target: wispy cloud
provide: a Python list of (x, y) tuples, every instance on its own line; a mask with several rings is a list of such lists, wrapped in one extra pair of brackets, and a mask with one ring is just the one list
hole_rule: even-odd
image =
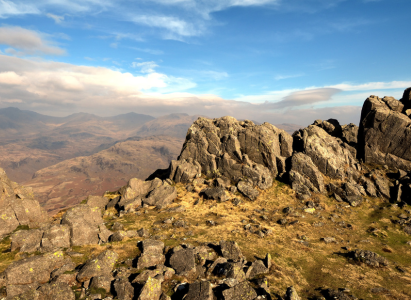
[(140, 68), (142, 73), (153, 73), (155, 72), (155, 68), (159, 66), (153, 61), (148, 61), (146, 62), (133, 62), (132, 65), (133, 68)]
[(200, 34), (201, 30), (199, 29), (193, 24), (179, 18), (171, 16), (161, 15), (138, 15), (131, 18), (133, 22), (151, 27), (165, 29), (169, 32), (175, 34), (179, 36), (186, 37), (194, 36)]
[(65, 17), (63, 16), (59, 16), (51, 13), (47, 13), (46, 16), (54, 20), (55, 22), (55, 23), (59, 24), (62, 23), (62, 20), (63, 22)]
[(332, 96), (342, 91), (342, 90), (334, 88), (318, 88), (316, 89), (312, 89), (294, 92), (285, 97), (281, 101), (275, 102), (266, 102), (264, 105), (268, 108), (275, 109), (279, 109), (296, 107), (301, 106), (310, 105), (331, 100)]
[(60, 55), (65, 54), (65, 50), (55, 46), (52, 42), (45, 39), (44, 34), (34, 31), (15, 26), (4, 26), (0, 28), (0, 44), (6, 45), (12, 47), (7, 49), (6, 48), (6, 52), (13, 55), (17, 55), (21, 56), (26, 55)]
[(37, 8), (35, 4), (26, 4), (13, 1), (4, 0), (0, 0), (0, 18), (6, 18), (12, 16), (18, 15), (33, 14), (39, 14), (40, 10)]
[(129, 48), (137, 51), (146, 53), (154, 55), (163, 55), (164, 53), (164, 51), (155, 49), (143, 48), (133, 47), (129, 47)]
[(300, 73), (296, 74), (282, 75), (277, 75), (273, 78), (278, 81), (280, 80), (283, 80), (288, 79), (301, 77), (305, 75), (304, 73)]

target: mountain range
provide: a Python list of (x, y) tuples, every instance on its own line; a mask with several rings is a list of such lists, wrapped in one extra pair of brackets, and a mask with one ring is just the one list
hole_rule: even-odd
[[(55, 117), (10, 107), (0, 109), (0, 167), (4, 169), (12, 180), (27, 186), (32, 186), (40, 202), (51, 214), (62, 208), (78, 203), (90, 193), (99, 193), (117, 188), (123, 185), (132, 177), (143, 179), (156, 170), (167, 167), (172, 159), (176, 159), (186, 136), (188, 128), (200, 116), (184, 114), (171, 114), (155, 118), (151, 116), (132, 112), (110, 117), (102, 117), (85, 113), (77, 113), (64, 117)], [(286, 124), (277, 126), (291, 132), (300, 128), (298, 125)]]

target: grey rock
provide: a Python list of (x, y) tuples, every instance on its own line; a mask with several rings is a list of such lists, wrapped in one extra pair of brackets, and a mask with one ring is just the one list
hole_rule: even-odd
[(201, 191), (200, 195), (202, 195), (205, 199), (209, 199), (214, 200), (221, 202), (224, 202), (228, 200), (225, 191), (225, 189), (221, 187), (213, 187), (211, 188), (207, 188), (202, 191)]
[(235, 241), (229, 241), (221, 240), (219, 244), (222, 255), (225, 259), (237, 262), (243, 259), (244, 259), (244, 257), (238, 245)]
[(57, 282), (55, 283), (50, 283), (43, 285), (38, 289), (39, 295), (39, 299), (44, 300), (75, 300), (75, 295), (73, 291), (69, 285), (65, 283), (61, 282)]
[(139, 229), (137, 232), (138, 236), (143, 237), (148, 237), (149, 235), (149, 231), (147, 229), (143, 228)]
[(189, 289), (187, 294), (184, 299), (187, 300), (213, 300), (213, 293), (211, 283), (207, 281), (198, 281), (189, 285)]
[(121, 199), (118, 205), (121, 206), (128, 201), (133, 200), (139, 198), (144, 198), (152, 191), (156, 188), (162, 185), (162, 181), (160, 179), (156, 178), (150, 181), (143, 181), (137, 178), (133, 178), (129, 180), (127, 185), (120, 189)]
[(291, 160), (291, 169), (289, 173), (289, 180), (293, 189), (297, 192), (303, 194), (310, 194), (310, 192), (318, 192), (323, 193), (325, 190), (324, 183), (322, 175), (317, 167), (313, 162), (310, 157), (302, 153), (294, 153)]
[(124, 225), (118, 222), (114, 222), (114, 223), (111, 228), (111, 230), (116, 231), (124, 230)]
[(113, 285), (115, 293), (116, 293), (117, 299), (122, 300), (132, 300), (134, 297), (134, 289), (130, 282), (125, 278), (121, 278), (117, 280), (116, 280)]
[(255, 189), (253, 187), (250, 183), (244, 181), (240, 181), (237, 185), (238, 191), (239, 191), (245, 196), (251, 200), (256, 200), (259, 194), (259, 192)]
[(258, 297), (256, 292), (250, 285), (247, 281), (245, 281), (229, 289), (223, 291), (223, 295), (225, 300), (239, 300), (237, 299), (246, 300), (252, 300)]
[(105, 209), (110, 199), (106, 197), (102, 196), (90, 196), (92, 195), (88, 196), (86, 204), (93, 208)]
[(194, 162), (191, 160), (185, 161), (187, 160), (181, 160), (177, 161), (173, 160), (170, 165), (170, 174), (169, 178), (175, 182), (177, 183), (181, 182), (184, 183), (188, 183), (198, 176), (201, 175), (201, 166), (198, 162)]
[(162, 185), (158, 187), (151, 191), (147, 197), (147, 198), (142, 199), (144, 203), (150, 205), (155, 206), (160, 209), (165, 207), (173, 202), (177, 197), (177, 191), (175, 187), (173, 186), (168, 185), (167, 183), (163, 183)]
[(299, 152), (304, 152), (304, 154), (310, 157), (313, 163), (321, 173), (333, 179), (345, 180), (360, 177), (356, 167), (357, 160), (347, 148), (343, 147), (343, 142), (327, 133), (325, 130), (317, 126), (310, 125), (306, 128), (300, 130), (293, 135), (294, 141), (294, 149)]
[(97, 244), (99, 240), (99, 227), (103, 222), (100, 210), (95, 208), (92, 208), (86, 204), (81, 204), (69, 209), (64, 215), (62, 219), (61, 224), (67, 224), (70, 228), (70, 241), (72, 246), (81, 246), (91, 244)]
[(54, 253), (50, 253), (38, 256), (31, 257), (14, 262), (4, 271), (7, 293), (10, 296), (14, 296), (27, 291), (32, 288), (37, 288), (39, 284), (43, 284), (49, 281), (51, 272), (55, 269), (57, 269), (64, 265), (64, 258), (62, 252), (56, 252)]
[(238, 282), (242, 282), (246, 280), (246, 275), (243, 270), (243, 263), (241, 262), (235, 262), (237, 263), (231, 262), (229, 262), (224, 265), (224, 273), (227, 279), (228, 278), (234, 279)]
[(373, 252), (367, 250), (363, 250), (357, 249), (359, 250), (352, 251), (351, 254), (355, 261), (361, 262), (373, 267), (385, 267), (389, 265), (389, 263), (387, 259)]
[(290, 286), (292, 287), (288, 287), (285, 295), (284, 300), (301, 300), (301, 299), (298, 295), (294, 287)]
[[(400, 111), (401, 103), (393, 98), (388, 101), (384, 101), (378, 97), (374, 96), (370, 96), (363, 104), (360, 121), (359, 138), (359, 155), (365, 162), (369, 164), (386, 165), (392, 168), (405, 170), (407, 171), (411, 170), (411, 150), (408, 146), (411, 142), (411, 136), (409, 133), (410, 129), (411, 119)], [(408, 99), (402, 102), (403, 102), (409, 103)]]
[(161, 282), (158, 280), (150, 277), (146, 282), (144, 285), (138, 298), (138, 300), (159, 300), (162, 293), (161, 286)]
[(171, 172), (170, 178), (175, 178), (178, 164), (188, 163), (195, 167), (198, 164), (201, 168), (186, 167), (192, 170), (187, 178), (192, 178), (195, 173), (200, 169), (202, 173), (209, 177), (215, 177), (223, 176), (236, 184), (244, 177), (251, 178), (254, 185), (264, 189), (272, 185), (272, 178), (278, 174), (277, 163), (277, 158), (285, 158), (291, 156), (292, 152), (292, 139), (290, 135), (268, 123), (257, 126), (249, 121), (240, 122), (231, 117), (224, 117), (212, 120), (204, 118), (200, 118), (190, 127), (181, 153), (178, 162), (173, 161), (170, 166)]
[(259, 260), (257, 260), (253, 262), (247, 271), (246, 275), (247, 279), (251, 279), (259, 275), (265, 274), (269, 273), (269, 269), (264, 265), (263, 261)]
[(43, 231), (39, 229), (33, 229), (31, 230), (21, 230), (14, 233), (11, 237), (11, 251), (15, 251), (15, 250), (19, 249), (20, 252), (28, 252), (28, 253), (37, 251), (40, 247), (41, 240), (43, 235)]
[(118, 255), (116, 252), (110, 250), (106, 250), (101, 253), (94, 259), (88, 260), (85, 264), (80, 270), (77, 276), (77, 280), (81, 283), (89, 280), (93, 277), (108, 275), (110, 274), (114, 267), (115, 262), (117, 261)]
[(170, 266), (175, 270), (177, 275), (183, 275), (185, 276), (194, 272), (196, 267), (195, 261), (194, 250), (189, 248), (185, 248), (187, 249), (182, 249), (175, 252), (171, 255), (170, 260)]
[(70, 227), (67, 225), (54, 224), (47, 227), (45, 230), (41, 240), (41, 252), (49, 252), (57, 249), (66, 248), (70, 248)]

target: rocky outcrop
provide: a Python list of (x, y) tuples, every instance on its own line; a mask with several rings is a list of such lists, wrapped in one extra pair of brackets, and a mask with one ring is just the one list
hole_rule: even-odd
[(380, 98), (376, 96), (370, 96), (364, 103), (361, 114), (359, 134), (359, 156), (365, 163), (375, 165), (384, 165), (396, 169), (411, 170), (411, 149), (409, 146), (411, 142), (411, 119), (404, 113), (404, 109), (408, 110), (409, 102), (408, 97), (409, 93), (407, 89), (401, 102), (391, 97)]
[(4, 170), (0, 168), (0, 239), (13, 231), (20, 225), (26, 225), (30, 227), (38, 227), (50, 221), (50, 219), (46, 212), (41, 208), (39, 202), (35, 200), (31, 189), (20, 186), (9, 179)]
[(238, 121), (230, 116), (216, 119), (200, 118), (189, 128), (184, 146), (178, 160), (171, 163), (169, 178), (177, 182), (188, 182), (202, 174), (211, 177), (224, 177), (235, 183), (237, 183), (246, 178), (251, 181), (253, 186), (257, 186), (262, 189), (266, 189), (272, 185), (273, 178), (285, 172), (285, 158), (292, 156), (292, 137), (287, 133), (268, 123), (257, 125), (250, 121)]

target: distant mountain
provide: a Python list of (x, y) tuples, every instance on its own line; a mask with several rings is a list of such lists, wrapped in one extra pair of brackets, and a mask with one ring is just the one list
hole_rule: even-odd
[(200, 115), (191, 116), (187, 114), (172, 114), (160, 117), (146, 123), (132, 135), (139, 136), (154, 136), (163, 135), (181, 138), (185, 138), (188, 129), (192, 124)]
[(114, 190), (126, 184), (130, 178), (136, 177), (145, 180), (154, 170), (168, 167), (171, 160), (176, 159), (180, 152), (184, 139), (166, 136), (136, 138), (117, 143), (113, 146), (90, 156), (85, 156), (69, 159), (37, 171), (32, 178), (24, 183), (25, 186), (32, 187), (36, 197), (44, 208), (53, 213), (61, 209), (76, 205), (89, 194), (101, 195), (108, 190)]
[(292, 135), (294, 132), (302, 128), (304, 128), (304, 126), (295, 124), (288, 123), (284, 123), (282, 124), (275, 124), (273, 125), (280, 129), (281, 129)]
[(100, 117), (92, 114), (82, 113), (73, 114), (66, 117), (52, 117), (11, 107), (0, 109), (0, 167), (4, 168), (12, 180), (22, 182), (30, 179), (35, 172), (41, 169), (78, 156), (90, 155), (110, 147), (118, 141), (127, 138), (145, 123), (154, 119), (154, 117), (133, 112), (111, 117)]

